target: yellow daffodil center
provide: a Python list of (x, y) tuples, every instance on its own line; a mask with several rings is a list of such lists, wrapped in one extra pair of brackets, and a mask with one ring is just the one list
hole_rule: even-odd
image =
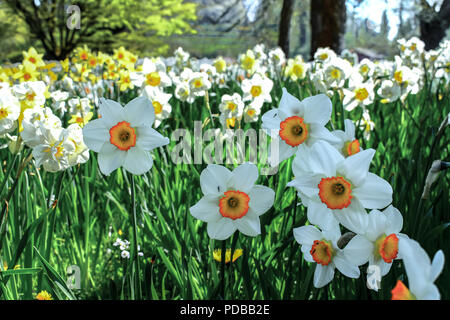
[(344, 145), (343, 152), (346, 156), (350, 156), (355, 154), (359, 152), (360, 150), (360, 145), (358, 140), (357, 139), (355, 140), (346, 142)]
[(297, 65), (294, 65), (292, 70), (293, 74), (297, 76), (297, 77), (301, 77), (303, 74), (304, 69), (303, 68), (301, 65), (295, 64)]
[(251, 117), (253, 117), (256, 113), (257, 112), (253, 109), (249, 109), (247, 112), (247, 115)]
[(374, 256), (380, 259), (382, 258), (386, 263), (390, 263), (397, 257), (398, 253), (398, 241), (399, 241), (398, 237), (394, 234), (387, 236), (384, 234), (378, 238), (375, 242)]
[(202, 80), (199, 78), (197, 79), (195, 79), (193, 85), (194, 83), (194, 87), (197, 88), (201, 88), (203, 84)]
[(364, 101), (369, 95), (368, 90), (367, 92), (366, 88), (360, 88), (356, 90), (355, 91), (355, 98), (360, 101)]
[(300, 117), (296, 116), (291, 117), (287, 118), (280, 124), (280, 138), (284, 140), (287, 144), (293, 147), (298, 146), (306, 140), (308, 136), (308, 129), (307, 124), (304, 123), (304, 119)]
[(158, 72), (152, 72), (148, 74), (147, 73), (146, 80), (147, 84), (151, 85), (152, 86), (158, 86), (160, 84), (161, 80), (161, 78)]
[(227, 109), (232, 112), (235, 111), (236, 107), (237, 109), (237, 105), (234, 103), (230, 101), (231, 102), (227, 102), (226, 109)]
[(136, 144), (136, 134), (134, 128), (130, 127), (130, 123), (126, 122), (127, 121), (122, 121), (114, 126), (109, 130), (110, 136), (110, 142), (114, 145), (121, 150), (126, 151), (135, 146)]
[(326, 60), (328, 58), (328, 54), (327, 53), (323, 53), (319, 56), (320, 60)]
[(400, 71), (395, 71), (394, 75), (394, 79), (399, 83), (402, 83), (403, 82), (402, 75), (402, 71), (398, 70)]
[(252, 69), (255, 62), (255, 61), (252, 57), (248, 56), (246, 56), (242, 63), (242, 67), (247, 70)]
[(340, 209), (347, 208), (351, 203), (352, 196), (351, 191), (351, 184), (343, 178), (338, 176), (339, 177), (322, 178), (318, 186), (319, 188), (319, 196), (322, 202), (327, 205), (328, 209)]
[(262, 92), (261, 86), (252, 86), (251, 90), (250, 91), (251, 94), (254, 98), (259, 96)]
[(247, 213), (249, 209), (249, 204), (250, 198), (246, 193), (236, 190), (230, 190), (225, 192), (223, 197), (219, 201), (219, 211), (223, 217), (230, 218), (234, 220), (244, 217)]
[(314, 261), (317, 263), (325, 266), (329, 264), (332, 260), (332, 259), (334, 252), (331, 243), (325, 240), (315, 240), (311, 248), (310, 253)]
[(51, 294), (44, 290), (40, 292), (39, 292), (36, 297), (37, 300), (53, 300), (52, 296), (51, 295)]
[(340, 71), (337, 69), (333, 69), (330, 74), (333, 79), (339, 79), (340, 77)]
[(51, 146), (43, 151), (46, 152), (50, 152), (55, 159), (59, 159), (60, 158), (63, 156), (64, 148), (63, 146), (62, 148), (62, 142), (57, 143), (59, 144), (55, 144), (49, 145)]
[[(222, 251), (221, 249), (217, 249), (213, 251), (213, 256), (216, 261), (221, 262), (222, 260)], [(241, 249), (235, 249), (233, 253), (233, 260), (231, 261), (235, 262), (243, 253), (243, 250)], [(225, 262), (226, 264), (230, 262), (231, 258), (231, 249), (227, 249), (225, 253)]]
[(398, 280), (396, 285), (391, 291), (392, 296), (391, 300), (416, 300), (416, 298), (410, 291), (403, 283), (402, 281)]
[(153, 101), (153, 104), (152, 102), (155, 112), (155, 114), (161, 114), (162, 112), (162, 107), (161, 103), (157, 101)]
[(227, 118), (226, 120), (226, 124), (227, 128), (230, 128), (235, 126), (236, 121), (236, 117), (231, 117), (233, 118)]
[(7, 110), (5, 109), (7, 108), (0, 108), (0, 120), (5, 119), (8, 115), (9, 114)]
[(363, 75), (364, 74), (368, 73), (369, 69), (367, 65), (363, 65), (362, 67), (361, 65), (360, 71)]

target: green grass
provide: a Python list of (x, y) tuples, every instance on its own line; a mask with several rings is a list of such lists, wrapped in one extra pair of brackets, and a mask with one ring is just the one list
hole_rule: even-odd
[[(56, 299), (247, 299), (388, 299), (397, 279), (407, 279), (401, 261), (395, 261), (389, 274), (383, 278), (380, 291), (376, 292), (367, 290), (364, 265), (359, 279), (350, 279), (337, 272), (333, 282), (321, 289), (315, 289), (312, 282), (315, 266), (303, 260), (298, 243), (294, 240), (292, 229), (306, 224), (306, 209), (295, 205), (298, 201), (293, 188), (286, 188), (286, 183), (292, 179), (291, 160), (284, 161), (275, 176), (260, 176), (257, 183), (272, 187), (276, 192), (275, 205), (261, 217), (262, 234), (254, 239), (237, 233), (225, 242), (210, 240), (206, 231), (206, 223), (197, 220), (189, 214), (189, 208), (202, 197), (199, 178), (206, 165), (186, 164), (174, 165), (169, 155), (176, 142), (172, 141), (169, 146), (153, 151), (154, 166), (148, 173), (134, 178), (120, 169), (105, 177), (99, 172), (95, 153), (91, 152), (91, 159), (85, 164), (60, 173), (49, 173), (35, 167), (33, 160), (27, 162), (21, 175), (16, 180), (16, 174), (30, 151), (26, 149), (16, 158), (7, 150), (0, 150), (0, 183), (5, 180), (5, 187), (0, 190), (1, 207), (6, 213), (0, 232), (0, 262), (9, 266), (8, 270), (0, 272), (0, 299), (33, 299), (40, 290), (47, 290)], [(449, 172), (441, 172), (428, 200), (420, 200), (426, 176), (432, 161), (438, 159), (449, 160), (449, 129), (438, 140), (436, 132), (445, 115), (450, 112), (450, 93), (442, 86), (436, 95), (423, 90), (416, 95), (409, 96), (404, 104), (397, 102), (383, 105), (378, 100), (368, 107), (376, 127), (368, 142), (357, 128), (357, 135), (363, 148), (374, 148), (376, 152), (370, 171), (389, 181), (394, 189), (393, 204), (404, 216), (403, 232), (419, 242), (431, 257), (441, 248), (449, 260)], [(173, 115), (157, 130), (169, 138), (175, 128), (185, 128), (193, 132), (193, 120), (205, 120), (210, 115), (200, 97), (192, 106), (172, 98)], [(293, 83), (276, 82), (272, 93), (273, 105), (265, 104), (262, 114), (278, 104), (283, 86), (301, 99), (314, 93), (309, 82)], [(143, 255), (139, 260), (139, 269), (134, 263), (136, 259), (122, 259), (117, 249), (112, 245), (118, 235), (133, 242), (134, 229)], [(212, 250), (225, 247), (243, 248), (244, 254), (234, 263), (225, 265), (213, 260)], [(350, 118), (358, 122), (361, 116), (360, 109), (341, 115), (342, 103), (335, 97), (333, 101), (333, 127), (342, 129), (342, 118)], [(65, 284), (67, 266), (78, 265), (81, 271), (81, 290), (70, 290)], [(450, 274), (447, 267), (436, 282), (443, 299), (450, 299)], [(213, 114), (217, 113), (220, 95), (240, 90), (235, 82), (230, 89), (214, 89), (218, 95), (210, 97)], [(120, 97), (124, 104), (135, 96), (135, 91)], [(133, 222), (133, 188), (136, 202), (136, 229)], [(245, 126), (260, 129), (261, 121)], [(108, 256), (107, 248), (114, 252)], [(15, 190), (8, 196), (15, 183)]]

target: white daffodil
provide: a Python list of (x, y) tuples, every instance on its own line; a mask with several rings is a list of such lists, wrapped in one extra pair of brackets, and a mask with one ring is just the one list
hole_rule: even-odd
[(87, 98), (80, 98), (76, 97), (78, 98), (73, 98), (68, 101), (70, 115), (76, 115), (83, 116), (91, 112), (92, 107), (89, 99)]
[(346, 80), (351, 74), (352, 68), (351, 64), (346, 60), (337, 57), (331, 60), (324, 65), (323, 75), (323, 79), (328, 87), (329, 88), (342, 88)]
[(390, 80), (383, 80), (381, 86), (378, 90), (377, 92), (383, 99), (380, 101), (383, 103), (388, 103), (393, 102), (400, 98), (401, 92), (401, 88), (399, 84)]
[(80, 164), (86, 163), (89, 159), (89, 150), (85, 144), (83, 140), (83, 136), (82, 129), (78, 124), (72, 124), (67, 128), (68, 134), (68, 140), (72, 142), (75, 148), (72, 152), (68, 154), (68, 161), (70, 166), (74, 166)]
[(200, 184), (204, 196), (197, 204), (190, 208), (190, 212), (195, 218), (208, 223), (207, 227), (207, 231), (210, 238), (221, 240), (227, 239), (237, 230), (248, 236), (255, 237), (261, 233), (261, 229), (259, 216), (263, 214), (272, 207), (274, 202), (275, 192), (270, 188), (260, 185), (255, 185), (258, 175), (258, 170), (256, 165), (249, 163), (244, 163), (231, 171), (224, 167), (219, 165), (210, 165), (202, 171), (200, 178)]
[(169, 139), (164, 137), (152, 128), (153, 123), (155, 119), (155, 112), (153, 106), (147, 98), (143, 97), (137, 97), (123, 107), (118, 103), (112, 100), (101, 99), (99, 109), (100, 118), (92, 121), (85, 125), (83, 129), (84, 143), (92, 150), (99, 153), (98, 157), (98, 161), (100, 169), (103, 174), (108, 175), (121, 166), (131, 173), (139, 175), (144, 173), (151, 169), (153, 163), (153, 159), (148, 151), (165, 145), (169, 143)]
[(371, 131), (373, 131), (375, 127), (375, 123), (371, 120), (370, 115), (368, 110), (364, 110), (363, 113), (362, 120), (360, 124), (360, 129), (364, 130), (363, 131), (363, 133), (364, 139), (369, 140), (370, 138)]
[(402, 281), (398, 280), (397, 284), (391, 292), (392, 294), (392, 300), (440, 300), (440, 294), (437, 287), (434, 283), (442, 271), (444, 266), (444, 255), (441, 249), (435, 254), (432, 262), (426, 252), (417, 241), (407, 238), (401, 238), (399, 241), (399, 250), (401, 253), (401, 259), (403, 260), (407, 275), (409, 288), (404, 285)]
[(366, 78), (372, 77), (375, 67), (374, 63), (370, 60), (366, 58), (363, 58), (359, 63), (357, 67), (356, 67), (360, 75)]
[(340, 231), (338, 227), (322, 231), (311, 225), (308, 225), (293, 229), (294, 237), (301, 246), (301, 250), (304, 258), (307, 262), (317, 263), (313, 281), (315, 288), (320, 288), (332, 281), (336, 268), (344, 275), (351, 278), (359, 278), (360, 274), (360, 271), (358, 267), (347, 260), (342, 250), (337, 246), (337, 242), (341, 236)]
[(52, 110), (49, 108), (44, 108), (37, 106), (36, 107), (27, 109), (23, 112), (23, 120), (22, 122), (23, 130), (20, 134), (22, 138), (26, 145), (32, 148), (44, 142), (43, 132), (41, 130), (43, 127), (49, 129), (53, 129), (57, 130), (61, 129), (62, 124), (60, 118), (53, 114)]
[(272, 102), (272, 97), (271, 99), (270, 93), (273, 87), (273, 81), (265, 76), (262, 76), (256, 72), (251, 79), (245, 79), (242, 81), (241, 88), (243, 92), (243, 101), (246, 101), (260, 99), (264, 102)]
[(19, 118), (21, 110), (19, 102), (17, 98), (11, 94), (10, 88), (4, 87), (0, 91), (0, 135), (11, 132), (16, 126), (16, 120)]
[(398, 243), (400, 238), (406, 236), (400, 233), (403, 226), (403, 219), (401, 213), (391, 205), (382, 212), (377, 210), (373, 210), (369, 213), (367, 229), (352, 238), (343, 250), (347, 259), (356, 265), (362, 265), (369, 261), (369, 267), (374, 265), (379, 268), (381, 276), (385, 276), (389, 271), (392, 265), (393, 260), (398, 258), (399, 252), (399, 248)]
[(269, 51), (268, 55), (270, 60), (276, 68), (281, 68), (282, 65), (285, 64), (286, 60), (286, 58), (285, 54), (281, 48), (276, 48), (270, 51)]
[(365, 108), (365, 106), (370, 105), (374, 100), (374, 86), (371, 80), (364, 82), (362, 77), (359, 73), (355, 73), (350, 79), (349, 84), (349, 89), (343, 89), (344, 96), (343, 103), (347, 111), (351, 111), (355, 108), (359, 106)]
[(226, 117), (238, 117), (242, 116), (242, 114), (244, 107), (244, 103), (239, 93), (234, 93), (232, 96), (225, 94), (222, 96), (220, 106), (219, 104), (219, 109), (221, 113), (226, 115)]
[(291, 78), (291, 80), (296, 81), (299, 79), (303, 79), (306, 77), (306, 73), (309, 69), (309, 65), (305, 62), (300, 54), (293, 59), (288, 59), (287, 65), (285, 69), (285, 76), (287, 76)]
[(272, 159), (276, 162), (270, 164), (274, 166), (295, 154), (299, 146), (303, 144), (310, 146), (316, 141), (322, 139), (337, 143), (337, 138), (331, 134), (325, 126), (329, 121), (331, 116), (332, 108), (331, 100), (326, 95), (322, 94), (306, 98), (301, 101), (287, 92), (283, 87), (283, 93), (278, 109), (273, 109), (262, 116), (262, 127), (273, 139), (277, 139), (279, 150), (279, 159)]
[(359, 141), (355, 137), (355, 126), (350, 119), (346, 119), (344, 122), (345, 127), (345, 131), (339, 130), (335, 130), (331, 132), (338, 140), (338, 143), (332, 143), (337, 149), (344, 157), (348, 157), (361, 151)]
[(75, 149), (74, 143), (68, 139), (69, 133), (66, 129), (62, 128), (55, 129), (53, 128), (46, 128), (42, 122), (39, 122), (42, 140), (40, 144), (36, 145), (32, 150), (33, 157), (35, 158), (37, 167), (43, 165), (44, 169), (50, 172), (54, 172), (64, 170), (70, 167), (68, 157)]
[(261, 110), (263, 104), (263, 100), (254, 100), (244, 108), (243, 115), (244, 121), (245, 123), (254, 122), (258, 121)]
[(371, 161), (375, 153), (373, 149), (364, 150), (346, 158), (326, 141), (319, 140), (312, 147), (297, 153), (293, 163), (294, 180), (286, 185), (295, 187), (298, 192), (303, 204), (308, 207), (307, 214), (309, 222), (327, 230), (337, 226), (338, 222), (348, 229), (356, 233), (362, 232), (367, 229), (368, 217), (365, 208), (372, 209), (379, 209), (388, 206), (392, 201), (392, 188), (388, 182), (373, 173), (368, 172)]
[(171, 86), (172, 82), (169, 76), (167, 75), (165, 66), (161, 59), (158, 59), (154, 61), (145, 57), (142, 66), (142, 71), (138, 72), (134, 72), (130, 73), (131, 82), (135, 85), (139, 87), (143, 86), (164, 87)]
[(172, 108), (169, 101), (172, 96), (172, 94), (165, 93), (161, 90), (156, 87), (147, 86), (144, 88), (143, 95), (149, 99), (153, 106), (155, 113), (155, 123), (154, 127), (157, 128), (161, 123), (165, 119), (169, 117), (172, 110)]
[(176, 85), (176, 86), (174, 94), (177, 99), (183, 102), (185, 101), (189, 103), (193, 103), (196, 97), (191, 91), (189, 84), (190, 83), (185, 82), (181, 82)]
[(209, 90), (211, 87), (211, 83), (209, 80), (208, 74), (204, 72), (194, 72), (192, 75), (191, 79), (189, 80), (190, 90), (195, 96), (203, 96), (205, 95), (205, 91)]
[(323, 63), (327, 63), (328, 62), (336, 57), (336, 53), (332, 50), (328, 48), (318, 48), (315, 54), (314, 55), (314, 60), (317, 62)]
[(22, 109), (29, 108), (36, 106), (41, 106), (45, 104), (46, 99), (44, 94), (46, 90), (46, 84), (42, 81), (34, 81), (32, 82), (24, 82), (20, 84), (12, 86), (14, 96), (15, 95), (21, 101), (22, 105)]
[(52, 106), (54, 110), (58, 112), (63, 116), (67, 110), (66, 103), (66, 101), (69, 97), (69, 93), (65, 91), (57, 90), (52, 92), (51, 93), (50, 95), (53, 100)]

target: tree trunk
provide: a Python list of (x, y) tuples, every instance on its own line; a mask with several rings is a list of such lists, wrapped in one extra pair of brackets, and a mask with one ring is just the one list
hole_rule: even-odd
[(428, 50), (434, 49), (439, 46), (440, 41), (444, 38), (446, 34), (446, 30), (450, 27), (450, 0), (444, 0), (442, 4), (439, 12), (435, 12), (433, 8), (431, 8), (424, 0), (422, 6), (422, 10), (418, 15), (420, 23), (420, 38), (425, 44), (425, 49)]
[(345, 0), (315, 0), (311, 2), (310, 20), (311, 30), (311, 58), (319, 47), (328, 47), (332, 49), (337, 53), (340, 53), (344, 45), (344, 38), (346, 23), (346, 11)]
[(281, 12), (279, 27), (278, 45), (284, 52), (287, 58), (289, 55), (289, 41), (290, 27), (293, 10), (294, 0), (284, 0)]

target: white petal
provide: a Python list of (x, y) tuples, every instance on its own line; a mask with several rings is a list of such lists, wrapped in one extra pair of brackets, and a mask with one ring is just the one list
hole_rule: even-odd
[(355, 138), (355, 126), (352, 120), (348, 119), (347, 118), (344, 122), (345, 129), (345, 133), (347, 138), (347, 140), (354, 140)]
[(368, 215), (365, 209), (357, 199), (352, 199), (351, 204), (346, 208), (333, 210), (334, 215), (339, 222), (345, 227), (351, 231), (358, 234), (363, 233), (367, 229), (368, 221)]
[(231, 176), (227, 182), (227, 186), (243, 192), (247, 193), (251, 190), (255, 183), (258, 177), (258, 170), (257, 166), (251, 163), (244, 163), (235, 168), (232, 172)]
[(309, 97), (302, 100), (302, 105), (303, 103), (305, 109), (304, 112), (304, 119), (306, 123), (316, 123), (323, 126), (330, 120), (332, 109), (332, 104), (330, 100), (327, 95), (323, 94), (313, 96)]
[(210, 238), (220, 240), (224, 240), (228, 238), (235, 232), (237, 228), (232, 219), (223, 217), (217, 221), (213, 222), (209, 222), (207, 226), (207, 231)]
[(328, 208), (325, 204), (315, 201), (310, 201), (308, 205), (307, 214), (308, 219), (310, 223), (319, 226), (323, 230), (327, 230), (335, 228), (339, 224), (333, 214), (332, 210)]
[(99, 152), (98, 157), (98, 162), (100, 169), (103, 174), (108, 175), (112, 172), (118, 168), (123, 165), (126, 156), (126, 152), (119, 149), (115, 146), (109, 143), (105, 143)]
[(324, 140), (334, 144), (339, 143), (339, 139), (323, 126), (318, 124), (310, 124), (310, 132), (308, 141), (311, 145), (312, 144), (316, 141), (320, 140)]
[(374, 248), (372, 242), (363, 236), (357, 235), (350, 240), (343, 250), (345, 256), (349, 262), (357, 266), (365, 264), (369, 259), (373, 252)]
[(296, 176), (294, 180), (290, 181), (287, 185), (287, 187), (293, 187), (297, 190), (301, 192), (308, 197), (313, 197), (319, 195), (319, 190), (318, 186), (323, 176), (324, 175), (317, 174), (303, 173), (305, 174), (300, 174)]
[(381, 212), (377, 210), (373, 210), (369, 213), (368, 218), (368, 225), (366, 233), (366, 235), (370, 241), (374, 241), (383, 234), (387, 232), (386, 231), (388, 224), (387, 217)]
[(101, 149), (105, 143), (109, 141), (110, 137), (109, 131), (106, 127), (103, 119), (96, 119), (91, 121), (84, 126), (82, 130), (83, 134), (83, 140), (87, 147), (92, 150), (99, 153)]
[(200, 183), (202, 191), (204, 195), (220, 195), (227, 191), (227, 182), (231, 176), (231, 172), (226, 168), (220, 165), (210, 164), (202, 172), (200, 176)]
[(248, 236), (254, 237), (260, 234), (261, 232), (260, 220), (258, 215), (256, 214), (250, 209), (245, 216), (239, 219), (234, 220), (234, 222), (238, 230), (244, 234)]
[(280, 163), (289, 158), (295, 154), (297, 150), (297, 147), (293, 147), (287, 144), (285, 141), (278, 137), (279, 138), (272, 138), (270, 145), (269, 158), (269, 162), (271, 166), (276, 166)]
[(136, 146), (129, 149), (127, 152), (123, 165), (124, 168), (129, 172), (136, 175), (141, 175), (145, 173), (151, 169), (153, 164), (153, 159), (149, 152), (142, 149)]
[(110, 128), (120, 122), (125, 120), (125, 116), (124, 109), (118, 102), (108, 99), (101, 98), (99, 101), (99, 113), (101, 117), (105, 122), (106, 127)]
[(314, 276), (314, 286), (317, 288), (321, 288), (331, 282), (334, 276), (334, 265), (329, 264), (331, 265), (323, 266), (317, 263)]
[(274, 190), (268, 187), (260, 185), (255, 185), (248, 194), (250, 198), (249, 206), (257, 215), (261, 215), (271, 208), (274, 202), (275, 194)]
[(338, 172), (342, 174), (345, 178), (350, 180), (354, 186), (358, 186), (362, 184), (366, 179), (371, 161), (376, 151), (372, 149), (366, 149), (346, 158), (343, 162), (341, 162), (337, 169)]
[(352, 190), (352, 194), (360, 201), (365, 208), (372, 209), (380, 209), (385, 207), (389, 205), (392, 201), (392, 195), (393, 191), (391, 186), (387, 181), (372, 173), (368, 173), (367, 177), (361, 185)]
[(279, 114), (281, 121), (283, 121), (288, 117), (294, 116), (295, 115), (299, 116), (303, 116), (304, 112), (304, 107), (300, 101), (300, 100), (295, 97), (289, 93), (287, 92), (286, 88), (283, 88), (282, 91), (283, 93), (280, 101), (279, 108)]
[(155, 112), (152, 104), (149, 99), (143, 96), (141, 96), (134, 99), (125, 105), (124, 109), (126, 118), (128, 122), (130, 122), (131, 127), (147, 126), (151, 127), (155, 119)]
[(211, 196), (204, 196), (199, 202), (190, 208), (190, 212), (192, 216), (202, 221), (207, 222), (214, 222), (219, 220), (222, 216), (219, 211), (218, 198)]
[(278, 115), (278, 109), (272, 109), (264, 114), (263, 116), (262, 114), (262, 129), (266, 130), (269, 135), (271, 134), (270, 130), (279, 130), (281, 121)]
[(436, 280), (442, 271), (444, 266), (444, 259), (445, 261), (444, 255), (442, 250), (439, 250), (435, 255), (432, 262), (430, 275), (430, 279), (433, 283)]
[(353, 278), (359, 278), (360, 274), (360, 270), (359, 270), (358, 266), (351, 263), (346, 259), (342, 252), (338, 252), (333, 258), (333, 262), (338, 270), (343, 274), (348, 277)]
[(398, 233), (402, 230), (403, 226), (403, 218), (399, 210), (393, 206), (391, 205), (383, 211), (383, 213), (387, 218), (388, 225), (387, 230), (386, 229), (387, 234)]
[(154, 129), (150, 127), (143, 126), (136, 128), (136, 146), (142, 149), (147, 150), (151, 150), (168, 144), (170, 141), (168, 138), (163, 136), (158, 132)]
[(294, 228), (293, 231), (294, 237), (298, 243), (307, 247), (309, 246), (309, 251), (315, 240), (321, 240), (323, 237), (322, 233), (315, 227), (311, 225), (301, 226), (303, 227)]

